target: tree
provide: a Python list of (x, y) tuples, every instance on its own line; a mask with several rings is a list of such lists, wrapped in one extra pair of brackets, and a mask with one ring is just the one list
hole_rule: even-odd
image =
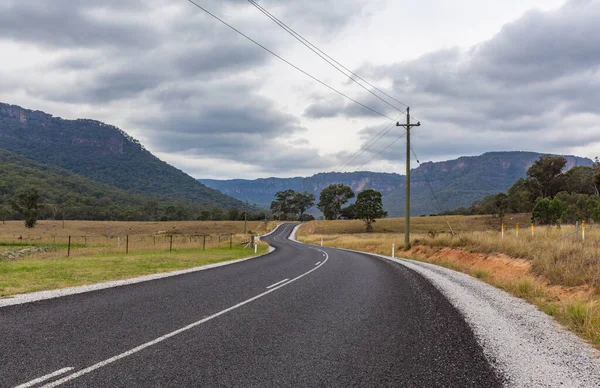
[(2, 220), (3, 224), (5, 224), (5, 222), (11, 215), (11, 208), (5, 205), (1, 206), (0, 207), (0, 217)]
[(335, 220), (340, 217), (342, 206), (355, 196), (355, 195), (351, 188), (342, 184), (332, 184), (325, 188), (320, 195), (320, 200), (317, 206), (323, 213), (326, 219), (331, 220)]
[(341, 210), (340, 217), (347, 220), (352, 220), (357, 219), (356, 210), (356, 204), (351, 204)]
[(232, 221), (235, 221), (239, 219), (240, 215), (238, 209), (234, 208), (233, 208), (228, 211), (228, 219)]
[(315, 200), (316, 198), (314, 194), (309, 193), (305, 191), (302, 193), (296, 192), (292, 200), (292, 205), (293, 209), (297, 212), (299, 218), (301, 221), (306, 211), (307, 210), (314, 206)]
[(564, 185), (564, 176), (562, 175), (562, 171), (567, 162), (565, 158), (558, 156), (548, 155), (544, 155), (537, 160), (527, 171), (528, 180), (532, 183), (532, 187), (536, 190), (539, 197), (545, 198), (552, 197), (562, 190), (562, 186)]
[(40, 194), (36, 188), (29, 188), (21, 191), (11, 200), (10, 204), (14, 210), (22, 214), (25, 218), (25, 224), (26, 228), (33, 228), (36, 223), (40, 208), (39, 202)]
[(572, 194), (579, 194), (598, 195), (598, 188), (595, 182), (595, 172), (593, 168), (584, 166), (578, 166), (573, 168), (564, 174), (565, 178), (565, 189)]
[(554, 225), (559, 223), (566, 209), (566, 205), (561, 201), (557, 198), (553, 199), (543, 198), (538, 200), (534, 209), (532, 213), (532, 222), (547, 225)]
[(201, 211), (199, 216), (198, 219), (198, 220), (205, 221), (209, 220), (211, 216), (211, 214), (208, 210), (205, 210)]
[(373, 228), (372, 225), (376, 220), (376, 219), (385, 217), (388, 214), (384, 210), (382, 202), (382, 196), (380, 192), (372, 189), (368, 189), (359, 193), (355, 205), (357, 217), (365, 222), (367, 232), (372, 232)]
[(223, 210), (219, 208), (217, 208), (216, 207), (212, 209), (211, 214), (211, 220), (218, 221), (222, 220)]
[(275, 200), (271, 203), (270, 210), (276, 215), (278, 219), (281, 219), (282, 215), (287, 215), (291, 213), (296, 213), (296, 209), (294, 207), (294, 200), (296, 193), (294, 190), (288, 189), (288, 190), (277, 192), (275, 195)]

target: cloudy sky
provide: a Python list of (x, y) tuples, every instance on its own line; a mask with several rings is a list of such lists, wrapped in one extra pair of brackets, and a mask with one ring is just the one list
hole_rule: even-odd
[[(355, 104), (322, 86), (233, 32), (185, 0), (0, 0), (0, 101), (47, 112), (65, 118), (91, 118), (119, 126), (147, 146), (157, 156), (198, 178), (243, 178), (303, 176), (334, 169), (400, 172), (404, 169), (404, 138), (389, 146), (404, 130), (395, 127), (344, 169), (341, 164), (384, 129), (391, 121)], [(257, 2), (331, 56), (407, 106), (423, 126), (414, 129), (413, 144), (421, 161), (436, 161), (500, 150), (525, 150), (571, 154), (590, 157), (600, 155), (600, 0), (303, 0), (261, 0)], [(295, 65), (356, 100), (393, 119), (401, 115), (333, 69), (244, 0), (194, 0), (201, 5)]]

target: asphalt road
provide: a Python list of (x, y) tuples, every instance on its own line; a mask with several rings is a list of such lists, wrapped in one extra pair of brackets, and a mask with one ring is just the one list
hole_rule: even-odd
[(203, 387), (221, 386), (264, 387), (394, 386), (409, 387), (501, 387), (501, 379), (488, 362), (464, 319), (442, 294), (420, 275), (400, 265), (366, 255), (304, 245), (287, 240), (294, 226), (288, 223), (265, 239), (276, 248), (275, 252), (259, 258), (209, 270), (104, 290), (0, 308), (0, 387), (13, 387), (56, 374), (31, 386), (92, 387)]

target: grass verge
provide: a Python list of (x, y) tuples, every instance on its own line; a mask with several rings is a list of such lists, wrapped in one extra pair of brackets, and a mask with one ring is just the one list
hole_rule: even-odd
[[(171, 252), (165, 251), (142, 252), (128, 255), (122, 254), (103, 254), (65, 258), (37, 259), (4, 260), (0, 261), (0, 297), (4, 297), (24, 293), (93, 284), (114, 280), (120, 280), (140, 276), (167, 272), (238, 259), (255, 255), (253, 249), (234, 245), (233, 249), (225, 248), (217, 248), (204, 250), (198, 249), (184, 249)], [(259, 254), (267, 253), (268, 245), (260, 243), (258, 249)]]

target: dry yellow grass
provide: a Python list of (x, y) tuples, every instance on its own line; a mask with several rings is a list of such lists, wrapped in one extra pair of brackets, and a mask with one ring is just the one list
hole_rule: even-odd
[[(441, 217), (413, 218), (412, 249), (399, 255), (429, 262), (467, 273), (533, 303), (600, 349), (600, 225), (589, 225), (586, 229), (586, 242), (581, 241), (581, 235), (571, 235), (576, 227), (572, 225), (566, 225), (561, 228), (547, 227), (536, 227), (535, 236), (531, 235), (527, 214), (505, 217), (507, 226), (504, 239), (500, 233), (499, 221), (488, 216), (460, 217), (447, 217), (457, 234), (441, 233), (433, 237), (428, 231), (448, 231), (443, 226), (445, 219)], [(377, 220), (375, 233), (364, 233), (364, 225), (359, 221), (317, 221), (304, 224), (298, 233), (299, 239), (305, 242), (349, 249), (391, 255), (392, 245), (402, 250), (404, 240), (403, 219)], [(518, 239), (515, 230), (516, 222), (520, 223), (521, 227)]]
[(250, 240), (250, 233), (261, 234), (273, 228), (276, 223), (256, 221), (248, 222), (247, 229), (248, 234), (243, 235), (244, 221), (231, 221), (135, 222), (89, 221), (66, 221), (63, 228), (63, 221), (41, 221), (32, 229), (26, 229), (22, 221), (11, 221), (0, 225), (0, 259), (20, 257), (31, 245), (44, 247), (41, 252), (27, 252), (27, 257), (34, 258), (47, 259), (67, 256), (69, 236), (71, 236), (71, 256), (80, 256), (129, 252), (129, 253), (170, 250), (172, 240), (172, 249), (191, 249), (229, 247), (232, 234), (231, 245), (237, 245)]

